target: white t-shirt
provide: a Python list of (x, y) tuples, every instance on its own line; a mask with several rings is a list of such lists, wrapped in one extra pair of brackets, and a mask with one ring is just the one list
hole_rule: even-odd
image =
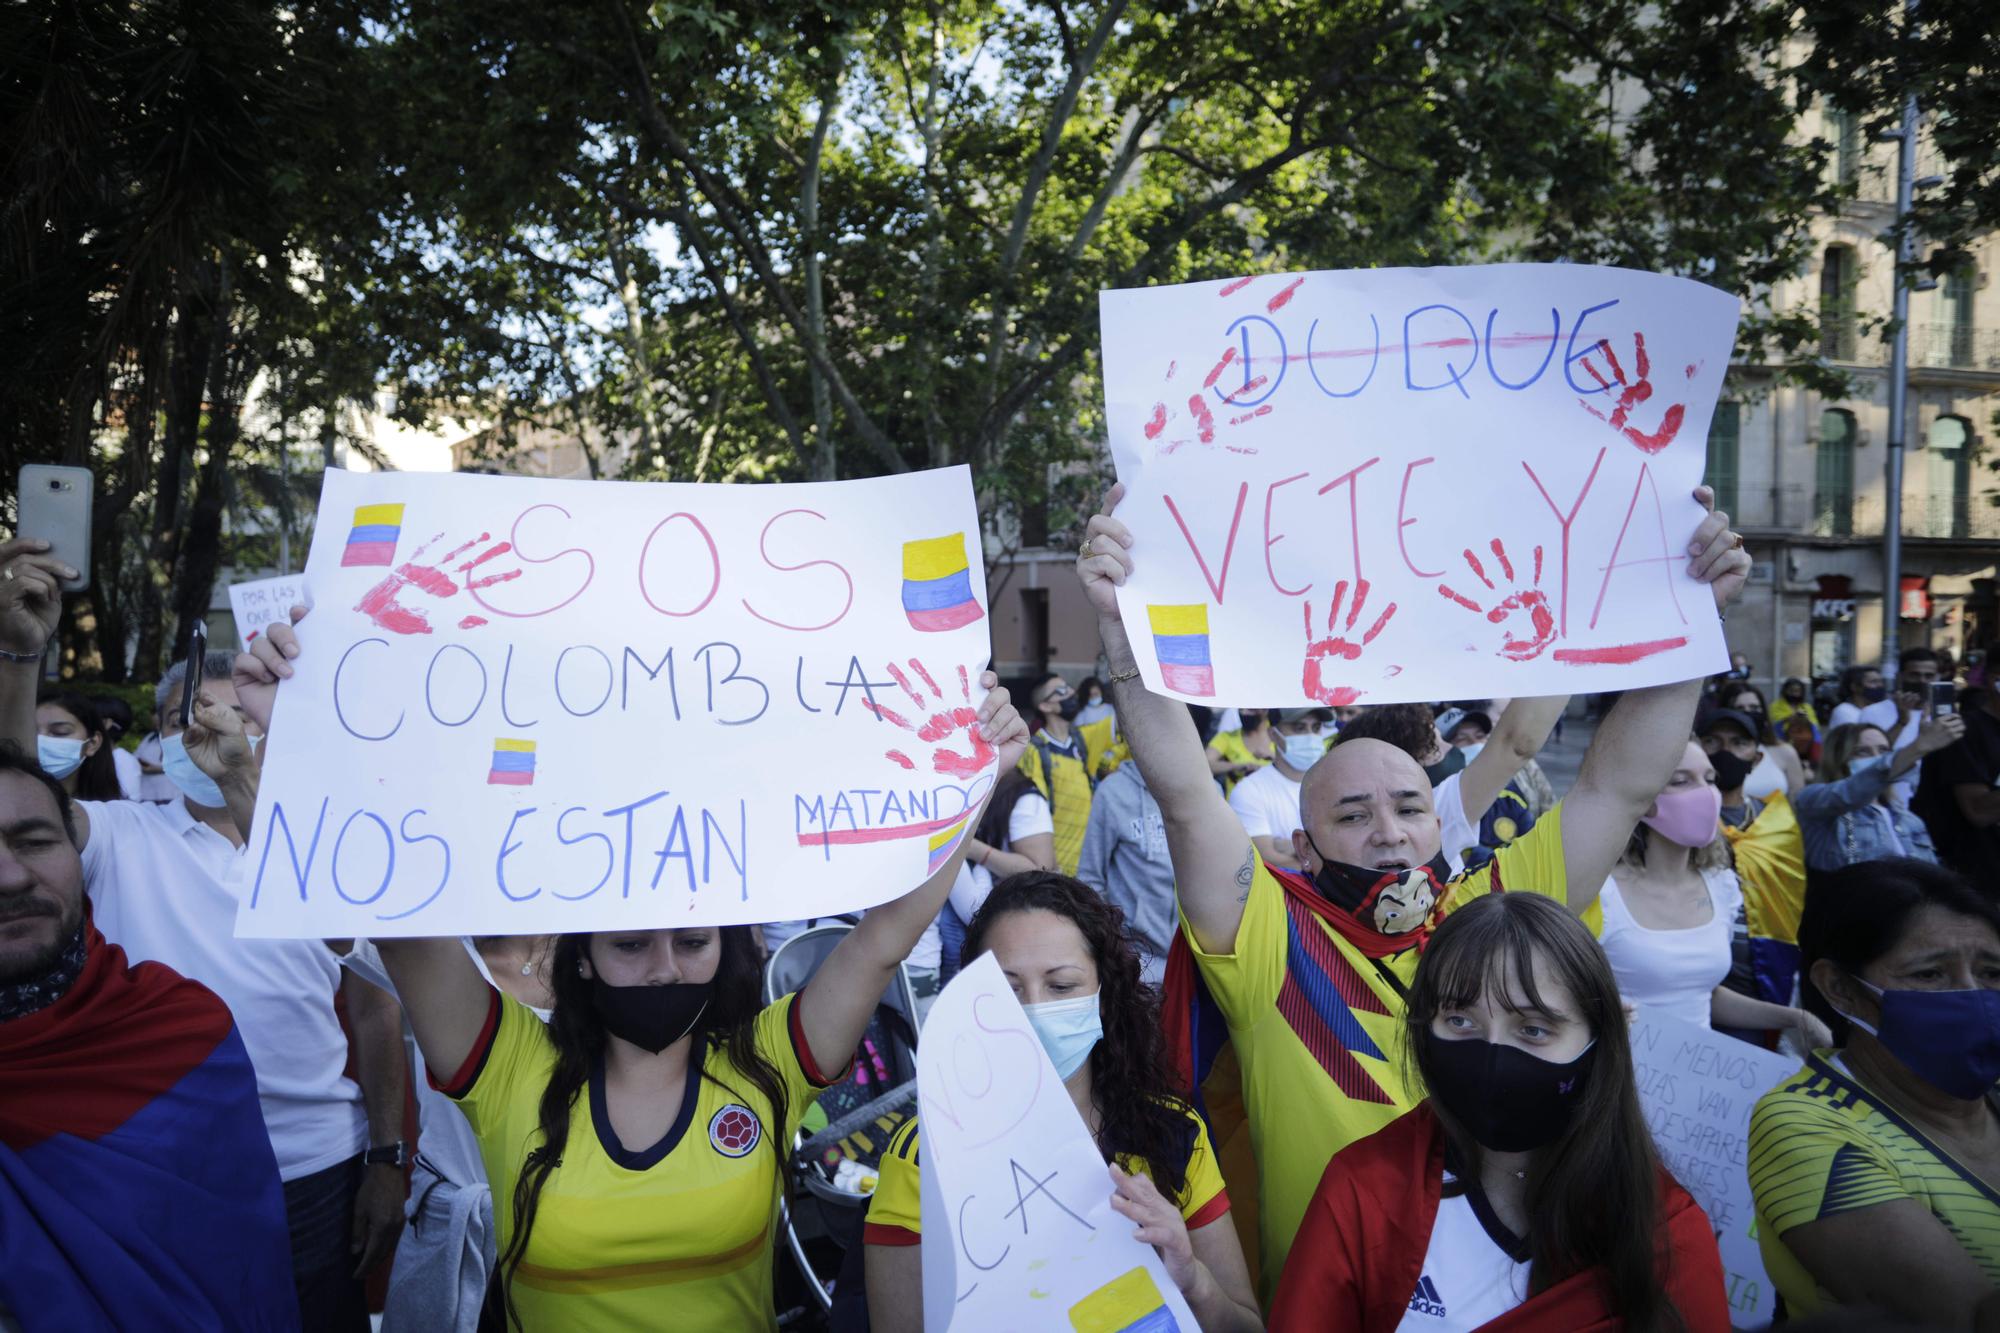
[(128, 800), (143, 800), (142, 787), (144, 774), (138, 759), (133, 753), (114, 746), (112, 752), (113, 764), (122, 797)]
[[(1018, 799), (1009, 814), (1007, 844), (1000, 850), (1010, 850), (1022, 839), (1039, 834), (1054, 835), (1052, 810), (1048, 800), (1038, 792), (1028, 791)], [(949, 897), (952, 908), (962, 921), (969, 923), (992, 889), (995, 880), (989, 870), (968, 860), (962, 863)], [(935, 959), (932, 966), (939, 966)]]
[(1440, 820), (1441, 849), (1454, 876), (1464, 871), (1464, 851), (1479, 845), (1479, 832), (1475, 822), (1469, 818), (1464, 806), (1460, 788), (1461, 771), (1450, 775), (1432, 790), (1434, 809)]
[(1829, 716), (1828, 728), (1859, 723), (1863, 723), (1881, 728), (1886, 732), (1894, 727), (1898, 716), (1898, 708), (1894, 698), (1890, 697), (1860, 707), (1849, 701), (1844, 701), (1836, 705)]
[(289, 1181), (343, 1162), (364, 1149), (367, 1127), (360, 1089), (342, 1073), (350, 1051), (333, 1009), (341, 968), (334, 954), (317, 940), (237, 939), (234, 929), (243, 876), (231, 875), (243, 856), (228, 840), (192, 817), (184, 803), (112, 802), (79, 802), (90, 820), (90, 837), (82, 855), (83, 876), (97, 927), (135, 962), (157, 960), (214, 991), (231, 1010), (254, 1067), (263, 1115), (283, 1180)]
[(1744, 795), (1762, 801), (1787, 790), (1787, 783), (1784, 772), (1777, 764), (1768, 746), (1763, 751), (1758, 764), (1745, 779), (1743, 790)]
[(1735, 871), (1719, 868), (1700, 872), (1709, 892), (1711, 915), (1705, 923), (1684, 929), (1656, 930), (1638, 925), (1624, 901), (1615, 877), (1608, 879), (1602, 891), (1603, 925), (1600, 942), (1610, 962), (1624, 998), (1642, 1010), (1663, 1013), (1704, 1029), (1710, 1027), (1710, 996), (1730, 971), (1732, 930), (1744, 898)]
[(1286, 775), (1275, 763), (1259, 768), (1238, 782), (1227, 799), (1251, 838), (1268, 837), (1289, 844), (1291, 833), (1302, 826), (1300, 810), (1302, 783)]
[[(1515, 1261), (1481, 1221), (1469, 1195), (1441, 1198), (1417, 1285), (1397, 1333), (1468, 1333), (1502, 1316), (1527, 1300), (1531, 1263)], [(1449, 1187), (1455, 1178), (1447, 1170), (1443, 1178)]]
[[(150, 802), (180, 801), (181, 795), (170, 779), (162, 773), (145, 773), (142, 767), (140, 785), (141, 798)], [(134, 753), (135, 759), (158, 766), (163, 762), (163, 745), (156, 731), (143, 738)]]

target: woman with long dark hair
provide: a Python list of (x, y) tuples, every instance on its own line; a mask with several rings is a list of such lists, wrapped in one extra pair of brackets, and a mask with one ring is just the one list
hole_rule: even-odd
[(1780, 792), (1794, 796), (1806, 783), (1806, 774), (1798, 756), (1776, 731), (1769, 707), (1762, 691), (1747, 682), (1727, 682), (1718, 690), (1717, 701), (1720, 707), (1741, 713), (1753, 723), (1757, 733), (1755, 739), (1762, 753), (1746, 780), (1743, 788), (1746, 794), (1761, 802)]
[(94, 801), (109, 801), (123, 799), (102, 717), (92, 699), (74, 691), (58, 690), (44, 693), (37, 704), (38, 759), (43, 771), (58, 781), (73, 798)]
[[(1120, 911), (1087, 886), (1058, 873), (1037, 871), (1016, 875), (995, 886), (970, 925), (965, 944), (967, 962), (992, 951), (1110, 1167), (1106, 1187), (1116, 1211), (1139, 1226), (1138, 1238), (1155, 1246), (1204, 1330), (1259, 1330), (1262, 1326), (1219, 1170), (1201, 1121), (1174, 1094), (1155, 994), (1141, 984), (1139, 952)], [(871, 1326), (878, 1333), (911, 1333), (923, 1327), (918, 1171), (919, 1129), (914, 1119), (898, 1130), (886, 1149), (864, 1236)]]
[[(800, 992), (765, 1007), (760, 999), (761, 957), (750, 926), (615, 931), (558, 936), (547, 969), (554, 1005), (547, 1024), (485, 981), (458, 938), (377, 940), (427, 1063), (474, 1128), (493, 1192), (500, 1254), (494, 1281), (510, 1324), (522, 1328), (774, 1328), (771, 1277), (774, 1230), (792, 1135), (813, 1099), (840, 1077), (895, 969), (939, 910), (964, 855), (964, 845), (919, 889), (867, 913)], [(1026, 748), (1026, 728), (989, 672), (977, 725), (1006, 773)]]
[(1294, 1244), (1271, 1313), (1271, 1329), (1392, 1333), (1415, 1311), (1440, 1330), (1612, 1329), (1722, 1333), (1731, 1326), (1719, 1254), (1707, 1217), (1659, 1163), (1641, 1111), (1619, 990), (1603, 952), (1580, 921), (1552, 900), (1525, 892), (1479, 898), (1444, 919), (1416, 970), (1407, 1008), (1406, 1057), (1428, 1097), (1405, 1116), (1332, 1157)]
[(1903, 858), (1867, 862), (1812, 878), (1798, 929), (1804, 1003), (1832, 1027), (1835, 1046), (1813, 1052), (1799, 1073), (1762, 1097), (1749, 1119), (1748, 1168), (1764, 1265), (1790, 1312), (1799, 1315), (1845, 1306), (1874, 1308), (1936, 1330), (2000, 1329), (2000, 1113), (1993, 1102), (2000, 1071), (2000, 909), (1983, 889), (1930, 862)]

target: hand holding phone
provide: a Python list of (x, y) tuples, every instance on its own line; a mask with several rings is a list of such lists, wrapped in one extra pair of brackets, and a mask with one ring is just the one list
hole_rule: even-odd
[(1930, 688), (1930, 714), (1934, 717), (1955, 713), (1957, 693), (1955, 683), (1948, 681), (1933, 682)]
[(31, 464), (20, 468), (17, 495), (17, 536), (49, 542), (48, 556), (76, 571), (74, 577), (61, 578), (63, 590), (74, 592), (90, 585), (94, 475), (89, 468)]
[(185, 731), (193, 722), (195, 704), (203, 683), (203, 665), (207, 651), (207, 630), (205, 621), (196, 620), (192, 626), (186, 660), (178, 724)]

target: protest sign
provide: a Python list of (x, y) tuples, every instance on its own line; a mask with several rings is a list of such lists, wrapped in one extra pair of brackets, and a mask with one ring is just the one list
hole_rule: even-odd
[(973, 729), (989, 650), (981, 542), (968, 471), (963, 468), (818, 485), (685, 485), (562, 481), (454, 474), (328, 472), (306, 576), (316, 609), (301, 625), (297, 675), (279, 690), (237, 929), (244, 935), (307, 937), (533, 933), (763, 922), (859, 909), (903, 894), (948, 862), (994, 779), (994, 751)]
[(1616, 690), (1706, 675), (1727, 665), (1712, 595), (1686, 573), (1687, 544), (1703, 513), (1691, 494), (1702, 478), (1707, 430), (1733, 345), (1737, 299), (1693, 280), (1563, 264), (1282, 274), (1101, 294), (1107, 436), (1126, 497), (1116, 515), (1133, 529), (1136, 574), (1119, 592), (1120, 609), (1147, 687), (1190, 701), (1296, 706)]
[(230, 585), (228, 589), (232, 612), (240, 641), (246, 650), (268, 625), (288, 620), (290, 609), (296, 605), (306, 605), (304, 576), (287, 575), (240, 582)]
[(1671, 1017), (1643, 1012), (1630, 1031), (1636, 1078), (1644, 1112), (1662, 1161), (1707, 1214), (1718, 1240), (1733, 1327), (1751, 1329), (1768, 1326), (1774, 1314), (1775, 1290), (1763, 1267), (1747, 1170), (1749, 1120), (1757, 1099), (1797, 1071), (1798, 1061)]
[(918, 1052), (924, 1313), (926, 1333), (998, 1333), (1002, 1330), (1039, 1329), (1108, 1333), (1131, 1329), (1159, 1333), (1200, 1328), (1153, 1249), (1133, 1238), (1134, 1224), (1110, 1208), (1113, 1190), (1105, 1162), (991, 953), (967, 966), (941, 993), (924, 1022)]

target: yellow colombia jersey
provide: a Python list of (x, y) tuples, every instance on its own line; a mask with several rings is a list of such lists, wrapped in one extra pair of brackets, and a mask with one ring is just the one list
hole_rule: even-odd
[[(601, 1064), (574, 1105), (567, 1149), (544, 1185), (528, 1246), (513, 1282), (513, 1300), (526, 1328), (539, 1330), (768, 1329), (775, 1327), (771, 1270), (779, 1184), (777, 1146), (788, 1151), (794, 1129), (823, 1086), (793, 1016), (794, 995), (769, 1006), (754, 1020), (756, 1047), (781, 1075), (787, 1094), (786, 1124), (776, 1125), (768, 1104), (719, 1050), (696, 1045), (694, 1068), (705, 1068), (708, 1078), (691, 1075), (677, 1120), (659, 1144), (635, 1152), (618, 1143), (606, 1115)], [(538, 1106), (556, 1057), (540, 1021), (518, 1002), (495, 992), (494, 1008), (466, 1066), (444, 1091), (457, 1098), (477, 1136), (492, 1188), (500, 1254), (513, 1237), (513, 1191), (528, 1150), (540, 1141)]]
[(1794, 1317), (1835, 1305), (1782, 1242), (1786, 1231), (1824, 1217), (1898, 1200), (1911, 1199), (1932, 1213), (1991, 1280), (2000, 1285), (2000, 1193), (1950, 1157), (1854, 1079), (1831, 1051), (1811, 1055), (1802, 1071), (1758, 1100), (1749, 1125), (1748, 1174), (1755, 1201), (1759, 1244), (1767, 1271)]
[[(864, 1235), (867, 1244), (899, 1246), (917, 1245), (921, 1239), (918, 1121), (914, 1118), (900, 1127), (891, 1139), (882, 1159), (879, 1183), (871, 1199)], [(1182, 1106), (1190, 1121), (1192, 1147), (1185, 1174), (1186, 1184), (1177, 1201), (1186, 1226), (1192, 1230), (1225, 1216), (1229, 1210), (1228, 1196), (1205, 1129), (1191, 1110)], [(1152, 1175), (1149, 1163), (1141, 1159), (1120, 1155), (1119, 1165), (1128, 1172)], [(1112, 1188), (1107, 1174), (1105, 1185), (1107, 1198)]]
[[(1226, 761), (1235, 764), (1269, 765), (1272, 760), (1255, 754), (1247, 747), (1240, 730), (1217, 733), (1209, 744), (1209, 748)], [(1232, 791), (1241, 778), (1231, 775), (1221, 778), (1225, 795)]]
[[(1404, 1080), (1400, 1046), (1404, 998), (1420, 956), (1414, 946), (1379, 960), (1380, 967), (1302, 905), (1294, 903), (1258, 858), (1232, 954), (1203, 953), (1184, 917), (1181, 926), (1210, 992), (1223, 1013), (1239, 1064), (1259, 1175), (1260, 1286), (1267, 1306), (1287, 1253), (1331, 1155), (1389, 1124), (1415, 1103)], [(1567, 903), (1559, 805), (1487, 864), (1451, 882), (1440, 916), (1492, 890), (1530, 890)]]

